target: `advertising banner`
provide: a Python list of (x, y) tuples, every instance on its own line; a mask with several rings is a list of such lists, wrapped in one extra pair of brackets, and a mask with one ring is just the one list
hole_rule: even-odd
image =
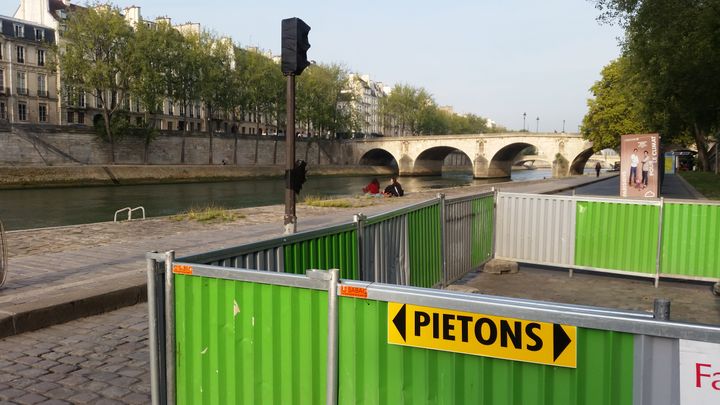
[(621, 159), (620, 192), (620, 197), (647, 198), (659, 198), (658, 159), (660, 152), (660, 138), (658, 134), (630, 134), (621, 136)]
[(711, 343), (684, 340), (680, 339), (679, 343), (680, 389), (681, 405), (697, 404), (720, 404), (720, 345)]

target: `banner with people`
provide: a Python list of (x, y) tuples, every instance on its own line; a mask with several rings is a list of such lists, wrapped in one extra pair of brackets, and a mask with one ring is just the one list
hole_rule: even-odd
[(659, 183), (658, 156), (660, 156), (660, 139), (659, 134), (630, 134), (621, 136), (621, 160), (620, 193), (620, 197), (647, 198), (659, 198)]

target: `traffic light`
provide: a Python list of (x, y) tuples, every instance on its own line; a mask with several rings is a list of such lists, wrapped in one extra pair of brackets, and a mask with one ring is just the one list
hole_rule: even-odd
[(286, 75), (294, 74), (299, 76), (305, 68), (310, 65), (307, 59), (307, 52), (310, 47), (308, 37), (311, 27), (299, 18), (294, 17), (282, 20), (282, 25), (281, 66), (282, 72)]
[(306, 181), (307, 165), (305, 161), (301, 160), (297, 160), (295, 163), (294, 168), (286, 172), (286, 188), (292, 189), (296, 193), (294, 194), (299, 194), (302, 188), (302, 186)]

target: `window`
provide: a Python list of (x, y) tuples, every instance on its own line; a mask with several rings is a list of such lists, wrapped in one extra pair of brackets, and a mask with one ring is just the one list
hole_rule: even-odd
[(6, 106), (5, 102), (0, 102), (0, 119), (7, 119)]
[(42, 29), (35, 28), (35, 39), (39, 41), (41, 41), (45, 39), (45, 31)]
[(143, 118), (141, 117), (136, 117), (136, 126), (138, 127), (142, 127), (143, 125)]
[(18, 103), (18, 119), (21, 121), (27, 121), (27, 104), (23, 103)]
[(15, 37), (23, 38), (24, 36), (24, 25), (20, 24), (15, 24), (14, 27)]
[(70, 111), (68, 111), (67, 114), (67, 122), (69, 123), (73, 123), (74, 121), (74, 112)]
[(47, 106), (48, 105), (40, 103), (39, 106), (38, 112), (39, 114), (39, 121), (42, 122), (47, 122)]
[(4, 70), (0, 69), (0, 93), (4, 93), (5, 92), (4, 85)]
[(168, 115), (173, 115), (174, 113), (174, 107), (172, 101), (168, 101), (167, 112), (168, 110)]
[(78, 106), (82, 108), (86, 107), (86, 99), (85, 94), (84, 92), (80, 92), (78, 96)]
[(198, 118), (202, 117), (201, 116), (200, 107), (200, 105), (196, 105), (195, 108), (196, 115), (194, 115)]
[(27, 95), (27, 90), (26, 73), (18, 70), (17, 75), (17, 93), (20, 95)]
[(183, 104), (181, 104), (179, 108), (179, 115), (181, 116), (185, 116), (186, 112), (185, 109), (185, 105)]
[(37, 75), (38, 81), (38, 87), (37, 85), (38, 92), (38, 96), (41, 97), (48, 97), (47, 84), (47, 76), (44, 74), (39, 74)]
[(17, 62), (20, 63), (24, 63), (24, 47), (22, 46), (16, 46), (17, 56)]
[(77, 123), (80, 124), (84, 124), (85, 122), (85, 113), (83, 112), (78, 112), (77, 117)]
[(45, 50), (37, 50), (37, 62), (38, 66), (45, 66)]
[(2, 60), (4, 56), (3, 57), (4, 49), (4, 45), (1, 41), (0, 43), (0, 60)]

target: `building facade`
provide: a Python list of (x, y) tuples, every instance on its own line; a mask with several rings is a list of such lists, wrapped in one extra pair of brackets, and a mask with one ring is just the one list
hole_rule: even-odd
[[(62, 84), (62, 70), (54, 74), (45, 67), (26, 62), (9, 61), (5, 55), (16, 47), (15, 42), (22, 40), (23, 46), (27, 48), (25, 60), (35, 61), (34, 55), (44, 49), (45, 44), (62, 44), (62, 33), (65, 29), (68, 16), (82, 7), (65, 0), (22, 0), (13, 18), (0, 17), (11, 21), (8, 30), (2, 30), (0, 68), (4, 74), (4, 88), (21, 88), (29, 94), (20, 96), (20, 101), (12, 100), (4, 93), (0, 93), (0, 101), (6, 104), (5, 115), (13, 119), (9, 122), (25, 122), (14, 117), (26, 117), (28, 123), (46, 122), (39, 119), (48, 116), (47, 122), (53, 124), (91, 126), (102, 117), (97, 96), (92, 94), (78, 94)], [(208, 120), (206, 108), (200, 100), (191, 101), (185, 105), (166, 98), (163, 103), (163, 113), (154, 117), (156, 129), (170, 131), (206, 132), (210, 122), (212, 132), (245, 134), (266, 133), (276, 133), (277, 129), (268, 119), (250, 114), (235, 114), (224, 112), (213, 112), (213, 120)], [(164, 16), (151, 20), (143, 19), (140, 7), (132, 6), (124, 9), (123, 14), (129, 25), (144, 24), (151, 27), (161, 23), (169, 24), (185, 35), (199, 35), (202, 31), (200, 24), (191, 22), (174, 25), (169, 17)], [(142, 105), (130, 95), (123, 98), (124, 107), (131, 124), (141, 126), (145, 117)], [(21, 22), (29, 27), (23, 38), (7, 37), (13, 30), (13, 21)], [(24, 87), (8, 80), (11, 69), (14, 75), (19, 63), (20, 71), (25, 72)], [(44, 40), (33, 41), (33, 32), (39, 28), (45, 29)], [(121, 99), (117, 95), (108, 94), (106, 100)], [(43, 88), (39, 74), (45, 76), (46, 84)], [(17, 112), (18, 108), (28, 113), (21, 115)], [(12, 76), (20, 80), (24, 76)], [(232, 41), (229, 37), (222, 41)]]
[(0, 120), (9, 123), (57, 124), (59, 120), (57, 82), (57, 75), (49, 65), (49, 52), (55, 41), (55, 30), (48, 26), (0, 15)]
[(371, 136), (382, 135), (383, 131), (382, 119), (380, 112), (380, 99), (386, 96), (383, 84), (379, 82), (372, 81), (369, 75), (348, 74), (348, 89), (352, 96), (349, 105), (358, 123), (360, 133)]

